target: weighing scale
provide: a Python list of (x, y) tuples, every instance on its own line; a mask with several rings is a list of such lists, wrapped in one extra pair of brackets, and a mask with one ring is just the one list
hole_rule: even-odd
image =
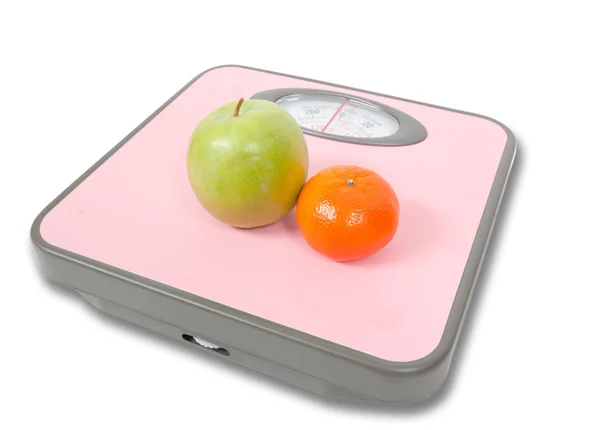
[[(399, 403), (420, 401), (433, 395), (443, 385), (516, 152), (514, 133), (500, 123), (487, 117), (324, 82), (232, 64), (209, 69), (192, 80), (56, 198), (36, 218), (31, 231), (37, 261), (45, 277), (75, 290), (100, 310), (215, 355), (326, 396), (355, 401)], [(400, 204), (399, 226), (393, 241), (376, 255), (355, 262), (337, 263), (311, 250), (298, 231), (293, 214), (267, 227), (246, 230), (229, 227), (212, 218), (196, 200), (187, 177), (186, 156), (190, 135), (199, 121), (214, 109), (243, 97), (271, 100), (288, 110), (305, 132), (310, 162), (309, 177), (330, 165), (353, 164), (375, 170), (395, 188)]]

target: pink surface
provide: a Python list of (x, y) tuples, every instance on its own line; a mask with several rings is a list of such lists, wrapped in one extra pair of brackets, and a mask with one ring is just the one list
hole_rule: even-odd
[[(40, 231), (45, 240), (56, 246), (322, 338), (392, 361), (411, 361), (428, 355), (439, 343), (507, 138), (503, 128), (487, 120), (448, 111), (238, 67), (226, 67), (208, 71), (55, 207), (44, 219)], [(428, 138), (420, 144), (402, 147), (372, 147), (325, 140), (307, 135), (311, 164), (310, 175), (332, 164), (355, 164), (374, 169), (385, 177), (396, 190), (401, 206), (399, 230), (391, 244), (372, 258), (352, 263), (334, 263), (313, 252), (303, 241), (295, 225), (293, 215), (270, 227), (248, 231), (233, 229), (212, 219), (195, 199), (188, 182), (185, 163), (189, 136), (200, 119), (220, 105), (267, 89), (280, 87), (324, 88), (354, 94), (394, 106), (421, 121), (428, 130)]]

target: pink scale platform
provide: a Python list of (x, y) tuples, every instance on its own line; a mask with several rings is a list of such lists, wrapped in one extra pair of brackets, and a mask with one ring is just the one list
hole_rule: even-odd
[[(240, 66), (221, 66), (198, 75), (43, 210), (32, 225), (32, 236), (39, 265), (46, 277), (76, 290), (101, 310), (212, 353), (318, 393), (344, 399), (383, 402), (415, 402), (433, 395), (445, 380), (482, 259), (517, 148), (513, 134), (504, 125), (486, 117), (313, 80)], [(362, 101), (398, 114), (401, 132), (406, 123), (412, 128), (395, 143), (383, 137), (362, 140), (305, 129), (310, 158), (310, 176), (333, 164), (354, 164), (373, 169), (388, 180), (397, 193), (401, 209), (398, 231), (391, 244), (370, 258), (350, 263), (334, 263), (311, 250), (298, 232), (293, 213), (278, 223), (252, 231), (231, 228), (213, 219), (196, 200), (187, 178), (186, 155), (190, 136), (199, 120), (219, 106), (239, 99), (284, 94), (288, 93), (331, 94)]]

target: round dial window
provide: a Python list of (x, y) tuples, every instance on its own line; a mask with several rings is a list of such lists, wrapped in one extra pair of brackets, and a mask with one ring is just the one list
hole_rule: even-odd
[(322, 133), (340, 136), (363, 138), (379, 138), (394, 135), (399, 129), (400, 125), (396, 118), (378, 107), (362, 101), (335, 95), (325, 94), (312, 94), (292, 94), (284, 96), (276, 100), (278, 104), (287, 110), (296, 120), (301, 127)]

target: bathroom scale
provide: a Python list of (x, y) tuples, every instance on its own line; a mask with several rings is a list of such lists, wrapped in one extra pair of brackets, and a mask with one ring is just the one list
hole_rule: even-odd
[[(515, 135), (502, 123), (484, 116), (331, 83), (237, 65), (213, 67), (193, 79), (44, 208), (32, 224), (31, 233), (36, 259), (44, 277), (75, 290), (101, 311), (185, 343), (202, 353), (211, 354), (326, 396), (353, 401), (399, 403), (419, 402), (435, 394), (445, 381), (515, 155)], [(304, 132), (309, 152), (309, 177), (331, 165), (356, 165), (376, 171), (393, 186), (400, 205), (399, 225), (392, 241), (375, 255), (352, 262), (336, 262), (316, 253), (306, 244), (296, 225), (294, 211), (275, 224), (255, 229), (238, 229), (217, 221), (206, 212), (195, 196), (187, 176), (186, 159), (190, 136), (200, 120), (218, 107), (241, 98), (270, 100), (281, 105), (295, 118)]]

